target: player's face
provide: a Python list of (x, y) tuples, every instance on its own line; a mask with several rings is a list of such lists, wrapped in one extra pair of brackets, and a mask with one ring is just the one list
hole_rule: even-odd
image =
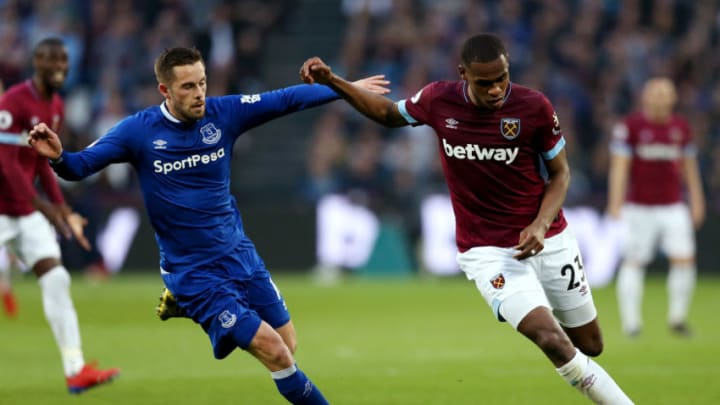
[(503, 105), (506, 92), (509, 85), (509, 65), (506, 56), (502, 55), (494, 61), (488, 62), (473, 62), (468, 65), (462, 64), (458, 67), (461, 78), (468, 83), (469, 94), (472, 101), (475, 105), (493, 110), (499, 109)]
[(67, 51), (64, 46), (54, 45), (46, 45), (40, 49), (33, 59), (33, 63), (35, 74), (41, 85), (51, 91), (58, 91), (64, 84), (69, 68)]
[(204, 65), (200, 60), (194, 64), (190, 65), (177, 66), (173, 68), (173, 72), (174, 78), (168, 86), (160, 84), (160, 90), (166, 98), (167, 105), (171, 113), (179, 119), (183, 121), (192, 121), (201, 119), (205, 113), (205, 102), (207, 87), (207, 82)]
[(650, 80), (645, 84), (642, 95), (643, 110), (650, 120), (660, 122), (665, 121), (672, 113), (677, 97), (674, 85), (668, 78), (656, 78)]

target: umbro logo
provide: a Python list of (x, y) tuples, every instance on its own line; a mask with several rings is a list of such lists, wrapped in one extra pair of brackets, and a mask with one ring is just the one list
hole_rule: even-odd
[(451, 129), (458, 129), (458, 127), (459, 121), (458, 121), (453, 118), (447, 118), (445, 121), (446, 124), (445, 127)]
[(152, 142), (154, 146), (154, 149), (158, 150), (159, 149), (163, 149), (161, 150), (167, 149), (167, 146), (168, 142), (162, 139), (157, 139)]

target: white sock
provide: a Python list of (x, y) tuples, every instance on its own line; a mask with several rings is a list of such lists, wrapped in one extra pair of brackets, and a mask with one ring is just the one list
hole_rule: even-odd
[(616, 291), (621, 321), (623, 330), (627, 333), (640, 330), (642, 326), (642, 320), (641, 311), (644, 286), (644, 268), (634, 265), (623, 264), (620, 269), (616, 283)]
[(563, 379), (597, 404), (621, 405), (626, 404), (634, 404), (629, 398), (603, 368), (578, 350), (576, 350), (576, 354), (573, 359), (556, 370)]
[(10, 269), (11, 265), (9, 256), (8, 255), (8, 251), (2, 246), (0, 246), (0, 285), (9, 289), (10, 287)]
[(696, 268), (692, 265), (674, 265), (670, 267), (667, 283), (667, 287), (669, 299), (668, 321), (671, 325), (685, 323), (688, 313), (696, 282)]
[(77, 315), (70, 294), (70, 275), (63, 266), (57, 266), (40, 277), (38, 281), (41, 288), (44, 312), (61, 353), (65, 376), (71, 376), (79, 372), (84, 367), (84, 360), (81, 348), (81, 342)]

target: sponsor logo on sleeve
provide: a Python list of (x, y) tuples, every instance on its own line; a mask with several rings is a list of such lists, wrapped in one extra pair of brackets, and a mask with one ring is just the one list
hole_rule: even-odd
[(12, 114), (8, 111), (7, 110), (3, 110), (1, 111), (0, 112), (0, 130), (5, 130), (11, 127), (13, 120)]
[(410, 101), (414, 104), (418, 104), (417, 103), (419, 100), (423, 91), (423, 89), (420, 89), (415, 95), (411, 97)]
[(241, 98), (241, 103), (244, 104), (252, 104), (260, 101), (262, 97), (258, 94), (254, 94), (252, 95), (242, 95)]

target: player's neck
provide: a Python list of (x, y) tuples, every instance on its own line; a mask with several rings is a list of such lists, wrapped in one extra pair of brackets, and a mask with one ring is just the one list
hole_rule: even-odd
[(36, 75), (31, 80), (32, 84), (37, 92), (43, 99), (47, 100), (51, 98), (55, 91), (48, 86), (44, 85), (40, 79)]
[(650, 122), (657, 124), (665, 124), (669, 122), (671, 118), (672, 114), (671, 112), (667, 112), (649, 111), (645, 110), (643, 113), (646, 119)]

